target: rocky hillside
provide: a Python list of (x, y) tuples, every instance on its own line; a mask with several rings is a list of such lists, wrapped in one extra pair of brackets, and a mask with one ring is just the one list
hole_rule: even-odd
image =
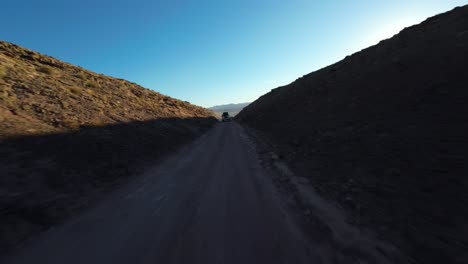
[(354, 54), (337, 63), (302, 77), (287, 86), (276, 88), (245, 108), (236, 118), (271, 139), (280, 154), (293, 168), (296, 172), (308, 178), (323, 196), (335, 201), (349, 213), (350, 220), (373, 231), (401, 248), (417, 263), (468, 263), (468, 151), (468, 73), (468, 5), (428, 19), (421, 24), (407, 28), (392, 38)]
[(5, 137), (32, 134), (39, 134), (74, 130), (82, 126), (100, 126), (124, 122), (150, 120), (156, 118), (172, 118), (207, 117), (213, 114), (203, 108), (163, 95), (122, 79), (118, 79), (95, 73), (84, 69), (20, 47), (6, 42), (0, 42), (0, 119), (0, 136)]
[(98, 74), (6, 42), (0, 42), (0, 233), (0, 255), (33, 235), (61, 222), (81, 209), (94, 203), (101, 194), (128, 180), (133, 175), (137, 175), (162, 156), (202, 134), (216, 122), (211, 111), (169, 97), (124, 80)]

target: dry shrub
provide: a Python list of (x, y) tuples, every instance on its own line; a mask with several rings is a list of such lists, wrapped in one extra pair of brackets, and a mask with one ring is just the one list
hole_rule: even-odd
[(97, 88), (98, 86), (98, 85), (95, 81), (91, 80), (87, 80), (89, 81), (86, 81), (84, 85), (85, 85), (85, 87), (93, 88)]
[(70, 87), (69, 89), (71, 93), (75, 94), (79, 94), (82, 93), (82, 89), (78, 87)]
[(86, 77), (85, 73), (83, 72), (80, 72), (73, 74), (74, 76), (80, 79), (85, 79)]
[(102, 127), (107, 125), (108, 123), (104, 120), (95, 119), (93, 120), (88, 121), (86, 125), (88, 126), (95, 127)]
[(6, 76), (7, 72), (6, 66), (0, 65), (0, 79), (4, 78)]
[(69, 129), (73, 129), (74, 130), (79, 128), (80, 126), (80, 122), (76, 120), (62, 120), (60, 123), (61, 126)]
[(38, 66), (37, 71), (47, 74), (52, 74), (54, 73), (54, 69), (49, 66), (44, 65), (39, 67)]

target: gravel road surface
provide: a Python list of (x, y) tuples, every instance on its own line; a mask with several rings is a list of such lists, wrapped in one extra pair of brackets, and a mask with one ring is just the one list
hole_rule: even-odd
[(265, 170), (261, 167), (255, 148), (241, 126), (234, 122), (217, 124), (214, 128), (191, 144), (156, 165), (139, 178), (109, 195), (98, 204), (62, 226), (51, 229), (2, 262), (7, 263), (61, 264), (66, 263), (114, 263), (271, 263), (321, 263), (311, 244), (304, 236), (291, 213), (281, 200)]

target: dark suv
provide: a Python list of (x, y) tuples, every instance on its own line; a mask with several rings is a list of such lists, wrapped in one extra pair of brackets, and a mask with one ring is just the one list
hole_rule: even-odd
[(231, 117), (230, 117), (228, 112), (223, 112), (222, 117), (222, 122), (229, 122), (231, 121)]

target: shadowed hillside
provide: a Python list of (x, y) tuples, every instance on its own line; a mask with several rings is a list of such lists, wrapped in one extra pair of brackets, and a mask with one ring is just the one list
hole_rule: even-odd
[(308, 178), (323, 196), (338, 203), (346, 209), (354, 223), (370, 228), (380, 236), (400, 247), (418, 263), (468, 263), (468, 168), (466, 164), (468, 144), (468, 89), (468, 5), (449, 12), (435, 16), (418, 25), (407, 28), (392, 38), (352, 55), (337, 63), (302, 77), (287, 86), (276, 88), (248, 106), (235, 119), (257, 130), (271, 140), (281, 154), (298, 173)]
[(0, 255), (33, 235), (62, 222), (68, 217), (91, 205), (105, 192), (141, 173), (164, 155), (191, 141), (209, 129), (216, 121), (211, 111), (166, 96), (121, 79), (104, 76), (6, 42), (0, 42), (0, 238)]

